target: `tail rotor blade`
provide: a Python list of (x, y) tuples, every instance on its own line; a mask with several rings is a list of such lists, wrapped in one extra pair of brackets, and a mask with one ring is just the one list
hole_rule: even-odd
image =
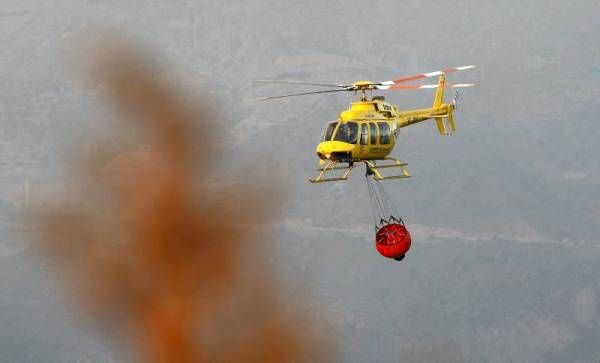
[(455, 90), (452, 102), (455, 110), (457, 107), (458, 99), (460, 98), (460, 94), (458, 90)]

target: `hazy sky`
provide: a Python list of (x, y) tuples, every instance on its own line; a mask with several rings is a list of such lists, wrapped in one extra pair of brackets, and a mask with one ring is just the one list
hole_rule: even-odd
[[(23, 244), (19, 214), (26, 188), (32, 193), (63, 186), (66, 145), (79, 142), (83, 151), (114, 116), (101, 101), (101, 85), (83, 87), (73, 67), (73, 55), (82, 39), (97, 39), (108, 30), (123, 34), (152, 51), (166, 68), (157, 77), (180, 81), (193, 92), (201, 92), (217, 102), (224, 143), (223, 155), (232, 174), (244, 164), (275, 171), (288, 195), (282, 213), (275, 258), (283, 276), (291, 282), (301, 276), (314, 306), (331, 317), (333, 334), (339, 339), (340, 361), (596, 362), (600, 354), (600, 282), (600, 189), (599, 66), (600, 4), (596, 1), (561, 2), (557, 1), (345, 1), (241, 1), (237, 2), (177, 1), (61, 1), (3, 0), (0, 12), (0, 123), (0, 230), (0, 350), (7, 361), (114, 361), (119, 357), (76, 322), (74, 313), (62, 306), (63, 296)], [(402, 263), (385, 260), (374, 249), (369, 200), (360, 168), (346, 184), (310, 185), (305, 180), (314, 175), (317, 162), (314, 150), (323, 126), (348, 106), (348, 95), (315, 96), (262, 103), (250, 102), (254, 98), (311, 88), (253, 84), (252, 79), (267, 78), (343, 83), (363, 79), (381, 80), (470, 63), (479, 68), (448, 76), (453, 83), (475, 82), (477, 87), (464, 90), (456, 113), (457, 133), (451, 137), (440, 137), (431, 121), (402, 131), (394, 155), (408, 162), (413, 178), (384, 184), (413, 234), (413, 247)], [(403, 109), (431, 104), (433, 91), (385, 93), (386, 97)]]

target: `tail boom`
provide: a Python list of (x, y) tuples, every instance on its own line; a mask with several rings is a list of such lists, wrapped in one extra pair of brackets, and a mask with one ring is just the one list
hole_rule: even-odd
[(443, 103), (444, 92), (446, 85), (445, 74), (441, 74), (438, 83), (433, 103), (431, 108), (413, 110), (399, 113), (398, 127), (404, 127), (430, 119), (434, 119), (438, 130), (441, 135), (447, 135), (455, 131), (455, 125), (453, 116), (454, 104), (447, 104)]

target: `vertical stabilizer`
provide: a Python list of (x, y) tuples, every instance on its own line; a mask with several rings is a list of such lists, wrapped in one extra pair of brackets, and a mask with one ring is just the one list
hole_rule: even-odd
[[(445, 86), (445, 74), (441, 74), (439, 78), (438, 84), (435, 95), (434, 100), (432, 107), (434, 112), (442, 106)], [(447, 135), (448, 131), (443, 117), (434, 117), (438, 130), (441, 135)], [(453, 127), (453, 123), (449, 126)]]
[(439, 78), (438, 86), (436, 92), (432, 108), (437, 108), (441, 106), (443, 102), (444, 91), (445, 87), (445, 74), (441, 74)]

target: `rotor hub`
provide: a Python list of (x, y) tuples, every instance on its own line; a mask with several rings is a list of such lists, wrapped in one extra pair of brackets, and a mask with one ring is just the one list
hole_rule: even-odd
[(363, 91), (372, 90), (376, 89), (376, 83), (372, 81), (357, 81), (352, 84), (352, 89), (358, 91)]

